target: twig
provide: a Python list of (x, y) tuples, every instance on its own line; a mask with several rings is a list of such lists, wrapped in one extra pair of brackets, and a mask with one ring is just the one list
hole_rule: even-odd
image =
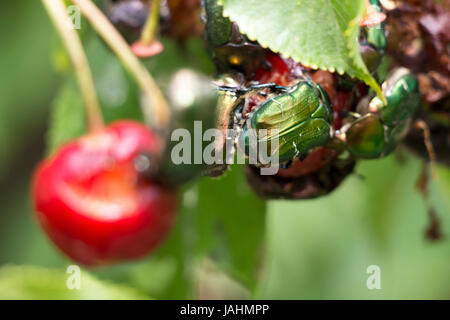
[(90, 132), (100, 130), (104, 125), (102, 115), (94, 83), (87, 59), (80, 39), (77, 33), (71, 24), (70, 18), (67, 12), (63, 0), (41, 0), (54, 24), (69, 55), (84, 102), (89, 129)]
[(424, 142), (429, 156), (430, 162), (430, 166), (432, 171), (433, 177), (435, 180), (439, 177), (438, 176), (435, 165), (436, 161), (436, 155), (431, 139), (431, 133), (428, 125), (422, 120), (418, 120), (414, 122), (414, 127), (423, 131), (424, 138)]
[(149, 10), (150, 10), (148, 19), (147, 20), (144, 26), (142, 34), (141, 33), (140, 43), (144, 45), (148, 45), (153, 42), (154, 38), (155, 38), (155, 34), (159, 21), (159, 17), (160, 1), (162, 0), (153, 0)]

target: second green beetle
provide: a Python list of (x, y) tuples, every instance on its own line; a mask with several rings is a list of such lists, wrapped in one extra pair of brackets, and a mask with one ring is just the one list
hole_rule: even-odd
[(406, 69), (402, 68), (394, 71), (388, 79), (383, 85), (383, 93), (387, 101), (386, 105), (382, 102), (380, 98), (376, 97), (370, 102), (368, 112), (352, 123), (346, 131), (346, 145), (348, 150), (356, 157), (369, 159), (382, 157), (387, 155), (394, 150), (399, 141), (404, 137), (407, 132), (412, 116), (420, 105), (421, 101), (417, 78)]

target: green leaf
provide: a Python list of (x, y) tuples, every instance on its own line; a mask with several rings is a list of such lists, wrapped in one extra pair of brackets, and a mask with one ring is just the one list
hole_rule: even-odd
[[(33, 148), (39, 148), (41, 131), (46, 125), (49, 103), (57, 85), (57, 77), (51, 69), (51, 64), (48, 58), (56, 36), (54, 29), (40, 1), (12, 1), (5, 2), (0, 13), (0, 35), (3, 47), (9, 49), (0, 51), (0, 98), (0, 148), (2, 155), (0, 159), (0, 184), (9, 186), (9, 175), (16, 170), (16, 166), (23, 163), (24, 155), (29, 159)], [(30, 55), (30, 48), (32, 48), (32, 59)], [(10, 29), (14, 24), (14, 31)]]
[(370, 85), (382, 97), (381, 89), (366, 67), (359, 52), (358, 36), (359, 32), (359, 21), (363, 14), (365, 6), (365, 0), (263, 0), (220, 0), (224, 7), (224, 15), (238, 23), (240, 30), (253, 40), (257, 41), (262, 45), (313, 68), (327, 70), (341, 74), (346, 73), (352, 77), (358, 78)]
[(198, 233), (200, 250), (209, 254), (227, 271), (250, 289), (256, 285), (258, 271), (260, 266), (260, 260), (262, 253), (265, 231), (266, 206), (264, 201), (260, 199), (251, 191), (246, 182), (242, 166), (234, 166), (226, 174), (226, 176), (219, 179), (203, 179), (198, 185)]
[(51, 116), (48, 135), (48, 153), (53, 153), (60, 145), (81, 135), (85, 132), (85, 119), (82, 99), (79, 93), (75, 80), (69, 77), (61, 88), (53, 103)]
[(139, 95), (139, 91), (133, 79), (130, 78), (118, 59), (98, 37), (91, 37), (86, 45), (86, 52), (92, 72), (104, 119), (106, 123), (120, 119), (131, 119), (139, 121), (143, 121), (142, 112), (140, 108)]
[(69, 289), (67, 285), (68, 278), (72, 275), (61, 271), (32, 266), (5, 266), (0, 269), (0, 299), (32, 299), (45, 300), (49, 299), (66, 300), (84, 300), (93, 299), (97, 300), (116, 299), (124, 300), (133, 299), (151, 299), (138, 291), (127, 287), (97, 280), (85, 271), (81, 269), (80, 276), (80, 289)]

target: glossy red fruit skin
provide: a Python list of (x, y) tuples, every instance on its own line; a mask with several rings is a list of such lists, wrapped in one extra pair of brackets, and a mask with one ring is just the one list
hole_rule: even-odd
[(167, 235), (174, 219), (177, 197), (175, 192), (140, 178), (134, 167), (134, 159), (141, 152), (150, 152), (158, 149), (157, 137), (144, 125), (131, 121), (119, 121), (110, 125), (100, 132), (88, 135), (65, 145), (55, 154), (40, 164), (35, 174), (32, 193), (37, 219), (52, 241), (68, 256), (80, 264), (90, 266), (102, 265), (141, 257), (156, 247)]

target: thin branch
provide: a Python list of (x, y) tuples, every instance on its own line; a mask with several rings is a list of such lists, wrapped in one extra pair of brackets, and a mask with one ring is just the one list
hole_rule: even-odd
[(149, 15), (144, 27), (143, 31), (141, 35), (140, 42), (144, 45), (148, 45), (154, 41), (156, 30), (158, 26), (159, 22), (159, 18), (160, 2), (162, 0), (153, 0), (149, 10)]
[(104, 124), (100, 107), (94, 83), (87, 59), (80, 39), (76, 31), (71, 24), (70, 18), (66, 10), (63, 0), (41, 0), (54, 24), (69, 55), (84, 102), (89, 129), (89, 131), (94, 131), (102, 129)]
[(422, 120), (416, 120), (414, 123), (414, 127), (418, 129), (423, 131), (424, 139), (424, 143), (428, 153), (430, 162), (430, 165), (434, 179), (437, 180), (438, 176), (436, 168), (436, 155), (433, 144), (432, 145), (431, 134), (430, 129), (426, 122)]
[(149, 72), (131, 50), (129, 46), (120, 34), (97, 6), (90, 0), (70, 0), (81, 9), (81, 11), (96, 31), (110, 47), (122, 63), (127, 71), (132, 75), (141, 89), (144, 97), (143, 110), (145, 116), (148, 123), (155, 125), (159, 130), (167, 130), (170, 119), (170, 108), (162, 92)]

